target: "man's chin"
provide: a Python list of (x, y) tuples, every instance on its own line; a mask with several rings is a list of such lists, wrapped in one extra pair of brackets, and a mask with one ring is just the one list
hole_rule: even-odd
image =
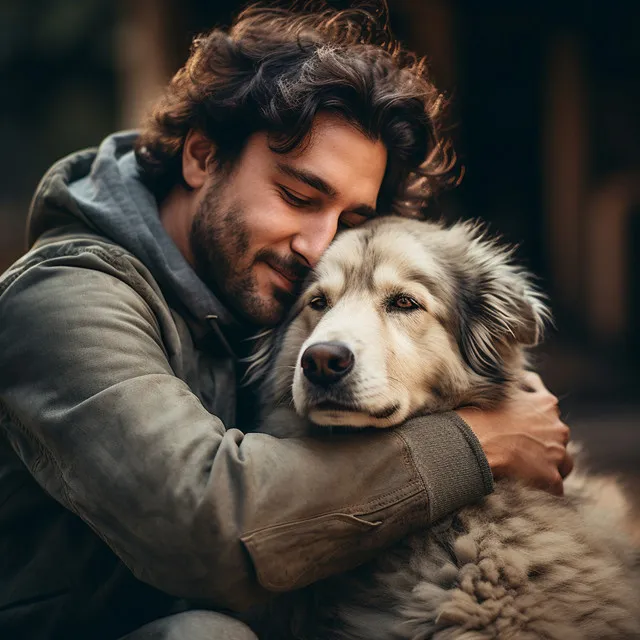
[(283, 313), (261, 314), (257, 316), (255, 315), (249, 318), (249, 319), (256, 327), (261, 328), (273, 328), (280, 324), (284, 318), (285, 314)]
[(239, 309), (245, 319), (258, 327), (272, 328), (281, 323), (291, 305), (291, 300), (286, 304), (273, 296), (266, 300), (264, 299), (248, 301), (244, 304)]
[(260, 328), (272, 328), (281, 322), (295, 302), (297, 292), (290, 292), (276, 285), (269, 279), (260, 276), (264, 274), (254, 272), (253, 278), (237, 279), (225, 293), (223, 300), (235, 313), (245, 321)]
[(290, 308), (293, 306), (297, 297), (294, 292), (290, 292), (273, 285), (270, 283), (258, 293), (245, 303), (245, 313), (251, 320), (255, 324), (262, 327), (273, 327), (282, 322)]

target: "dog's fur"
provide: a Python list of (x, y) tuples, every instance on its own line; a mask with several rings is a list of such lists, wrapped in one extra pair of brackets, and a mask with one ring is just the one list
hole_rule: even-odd
[[(324, 255), (282, 331), (270, 334), (254, 358), (253, 375), (260, 376), (268, 363), (266, 394), (268, 408), (292, 404), (302, 420), (273, 434), (282, 437), (300, 435), (313, 424), (331, 427), (393, 427), (412, 416), (469, 405), (491, 407), (507, 396), (520, 381), (526, 362), (525, 347), (537, 344), (549, 312), (527, 274), (512, 262), (512, 253), (490, 240), (472, 224), (443, 225), (389, 217), (342, 234)], [(373, 563), (280, 598), (261, 637), (279, 638), (363, 640), (422, 639), (622, 639), (640, 638), (640, 596), (636, 546), (624, 531), (629, 513), (626, 500), (614, 481), (574, 473), (566, 483), (563, 499), (510, 481), (499, 481), (493, 495), (385, 552)], [(352, 370), (337, 383), (325, 387), (312, 384), (302, 372), (301, 355), (310, 345), (336, 340), (349, 347), (355, 358)], [(286, 629), (274, 622), (286, 618)], [(263, 430), (270, 431), (268, 414)]]

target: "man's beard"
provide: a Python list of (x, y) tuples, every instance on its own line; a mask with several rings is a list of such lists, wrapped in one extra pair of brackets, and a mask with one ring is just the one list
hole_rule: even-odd
[(260, 326), (272, 326), (280, 322), (299, 294), (299, 286), (292, 293), (274, 287), (273, 297), (267, 300), (260, 296), (253, 268), (258, 262), (265, 262), (295, 279), (300, 285), (309, 270), (292, 257), (287, 259), (268, 249), (259, 250), (250, 263), (246, 263), (250, 246), (250, 234), (244, 212), (237, 206), (222, 210), (220, 195), (222, 187), (218, 181), (214, 181), (204, 196), (193, 219), (190, 231), (190, 245), (194, 259), (196, 272), (205, 283), (228, 307), (242, 315), (245, 320)]

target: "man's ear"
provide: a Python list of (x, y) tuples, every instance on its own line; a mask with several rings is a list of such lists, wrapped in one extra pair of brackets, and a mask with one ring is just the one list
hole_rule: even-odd
[(184, 181), (193, 189), (197, 189), (203, 186), (209, 174), (210, 169), (210, 165), (213, 160), (215, 150), (213, 142), (206, 137), (203, 133), (193, 129), (188, 132), (183, 148), (182, 157), (182, 169)]

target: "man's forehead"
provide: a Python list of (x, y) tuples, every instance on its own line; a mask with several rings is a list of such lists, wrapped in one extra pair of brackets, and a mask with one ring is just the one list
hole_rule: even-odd
[(382, 181), (386, 167), (387, 153), (385, 146), (381, 141), (371, 139), (354, 126), (340, 118), (321, 115), (317, 118), (309, 135), (299, 147), (286, 154), (276, 154), (275, 163), (281, 171), (283, 165), (294, 170), (320, 179), (328, 189), (338, 197), (348, 195), (367, 200), (366, 204), (372, 204)]

